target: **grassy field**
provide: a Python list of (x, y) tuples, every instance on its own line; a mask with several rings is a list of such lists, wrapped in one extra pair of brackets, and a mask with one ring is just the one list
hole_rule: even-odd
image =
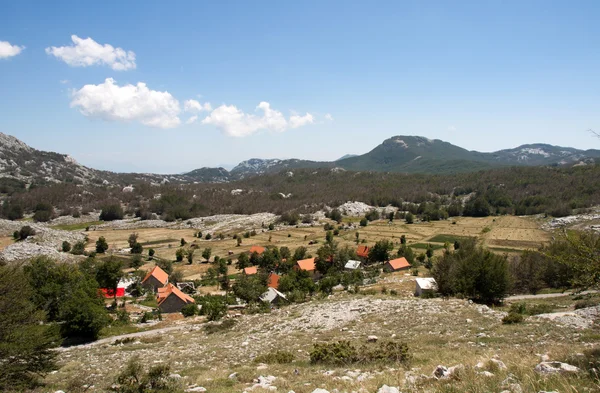
[(79, 231), (84, 230), (88, 227), (95, 225), (99, 225), (105, 223), (102, 221), (92, 221), (88, 222), (75, 224), (67, 224), (55, 225), (51, 227), (54, 229), (64, 230), (71, 231)]
[[(222, 257), (236, 259), (241, 252), (247, 252), (252, 245), (266, 246), (271, 245), (279, 247), (286, 246), (292, 250), (301, 246), (307, 247), (309, 253), (315, 255), (317, 250), (324, 242), (326, 232), (323, 228), (323, 223), (316, 223), (311, 226), (287, 227), (277, 226), (274, 231), (259, 227), (222, 231), (225, 238), (221, 240), (215, 239), (207, 240), (194, 237), (196, 229), (145, 228), (134, 230), (123, 230), (103, 229), (86, 232), (90, 239), (87, 249), (93, 251), (95, 242), (100, 236), (104, 236), (110, 247), (110, 252), (117, 253), (119, 249), (128, 248), (128, 236), (134, 232), (138, 234), (138, 241), (144, 245), (146, 254), (149, 247), (156, 251), (156, 257), (174, 261), (176, 251), (179, 247), (182, 237), (187, 243), (185, 249), (195, 248), (194, 264), (190, 265), (186, 261), (175, 264), (175, 268), (181, 270), (186, 278), (198, 279), (211, 265), (202, 263), (202, 249), (211, 248), (211, 261), (215, 255)], [(362, 244), (372, 245), (379, 240), (386, 239), (393, 242), (396, 249), (400, 247), (400, 236), (405, 235), (408, 245), (421, 252), (431, 243), (437, 256), (441, 254), (444, 242), (476, 237), (481, 244), (498, 253), (514, 253), (525, 249), (536, 248), (550, 239), (550, 234), (540, 229), (538, 223), (532, 219), (512, 216), (479, 218), (463, 217), (445, 221), (416, 223), (409, 225), (397, 220), (390, 224), (387, 220), (371, 222), (368, 226), (355, 229), (342, 229), (335, 240), (342, 246), (356, 247), (356, 231)], [(257, 231), (256, 237), (242, 238), (242, 244), (238, 247), (233, 235), (240, 234), (253, 229)], [(142, 269), (151, 269), (155, 262), (149, 261)], [(237, 273), (233, 266), (230, 266), (229, 274)], [(488, 232), (482, 233), (483, 228), (490, 228)]]

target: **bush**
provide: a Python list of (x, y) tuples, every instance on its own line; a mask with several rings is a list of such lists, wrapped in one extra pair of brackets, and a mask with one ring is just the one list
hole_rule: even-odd
[(184, 317), (189, 317), (194, 316), (199, 313), (198, 307), (195, 303), (191, 303), (186, 305), (181, 309), (181, 312)]
[(596, 306), (600, 304), (600, 300), (596, 299), (584, 299), (576, 302), (574, 306), (576, 310), (584, 308), (592, 307)]
[(170, 377), (170, 366), (167, 364), (160, 364), (152, 366), (146, 373), (138, 356), (134, 356), (129, 361), (126, 367), (117, 377), (116, 384), (111, 387), (111, 390), (120, 393), (172, 392), (177, 390), (177, 381)]
[(226, 319), (220, 323), (216, 323), (206, 324), (204, 328), (205, 332), (208, 334), (212, 334), (226, 331), (231, 329), (236, 323), (237, 322), (233, 319)]
[(99, 218), (103, 221), (108, 221), (119, 220), (123, 218), (124, 214), (123, 210), (120, 204), (112, 204), (114, 205), (110, 205), (103, 207)]
[(257, 356), (253, 361), (257, 363), (274, 364), (286, 364), (290, 363), (295, 360), (295, 355), (288, 351), (283, 351), (277, 350), (279, 351), (274, 351), (264, 354)]
[(200, 311), (200, 315), (206, 315), (209, 321), (215, 321), (220, 319), (227, 314), (228, 309), (226, 299), (222, 296), (218, 296), (207, 295), (196, 298), (197, 303), (201, 306)]
[(376, 344), (370, 344), (364, 345), (358, 348), (348, 341), (339, 341), (332, 343), (315, 344), (310, 354), (310, 362), (314, 364), (348, 365), (354, 363), (384, 362), (407, 363), (412, 359), (407, 344), (395, 341), (383, 341)]
[(502, 319), (502, 323), (505, 324), (514, 324), (523, 322), (524, 319), (522, 314), (514, 312), (509, 312), (509, 314)]
[(17, 240), (24, 240), (27, 238), (36, 234), (36, 231), (32, 228), (29, 226), (24, 226), (18, 231), (18, 235)]
[(71, 250), (71, 253), (74, 255), (83, 255), (85, 251), (85, 243), (82, 241), (77, 241), (73, 246)]
[(101, 254), (106, 252), (107, 249), (108, 251), (109, 246), (106, 240), (102, 235), (97, 241), (96, 244), (96, 252)]
[(67, 241), (63, 241), (62, 246), (62, 251), (68, 253), (71, 249), (71, 244)]

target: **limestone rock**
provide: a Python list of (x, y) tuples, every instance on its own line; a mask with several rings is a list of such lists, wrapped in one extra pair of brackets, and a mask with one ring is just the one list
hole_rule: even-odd
[(535, 368), (536, 372), (541, 374), (570, 373), (577, 373), (581, 371), (581, 369), (575, 366), (565, 363), (556, 361), (554, 362), (542, 362), (538, 364)]

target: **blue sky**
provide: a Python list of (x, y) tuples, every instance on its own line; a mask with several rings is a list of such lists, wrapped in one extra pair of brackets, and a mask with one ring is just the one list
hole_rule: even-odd
[(84, 165), (108, 170), (177, 173), (204, 166), (231, 165), (252, 157), (332, 160), (348, 153), (363, 154), (393, 135), (418, 135), (445, 140), (470, 150), (491, 151), (539, 142), (582, 148), (600, 148), (600, 144), (586, 129), (600, 129), (600, 4), (596, 1), (399, 1), (381, 2), (329, 1), (218, 1), (153, 1), (53, 2), (0, 0), (0, 131), (15, 136), (36, 148), (70, 154)]

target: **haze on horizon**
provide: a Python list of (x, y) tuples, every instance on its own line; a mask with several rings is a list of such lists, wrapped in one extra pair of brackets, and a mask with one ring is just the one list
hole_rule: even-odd
[(332, 161), (346, 154), (364, 154), (393, 135), (418, 135), (443, 140), (467, 149), (488, 152), (530, 143), (545, 143), (584, 149), (599, 148), (598, 140), (587, 129), (600, 130), (599, 24), (600, 4), (594, 1), (568, 2), (519, 1), (495, 2), (377, 2), (307, 1), (298, 3), (266, 1), (254, 3), (181, 1), (173, 4), (135, 1), (88, 4), (69, 2), (0, 1), (0, 131), (14, 136), (38, 149), (69, 154), (88, 167), (118, 171), (179, 173), (206, 166), (234, 165), (249, 158), (295, 158)]

